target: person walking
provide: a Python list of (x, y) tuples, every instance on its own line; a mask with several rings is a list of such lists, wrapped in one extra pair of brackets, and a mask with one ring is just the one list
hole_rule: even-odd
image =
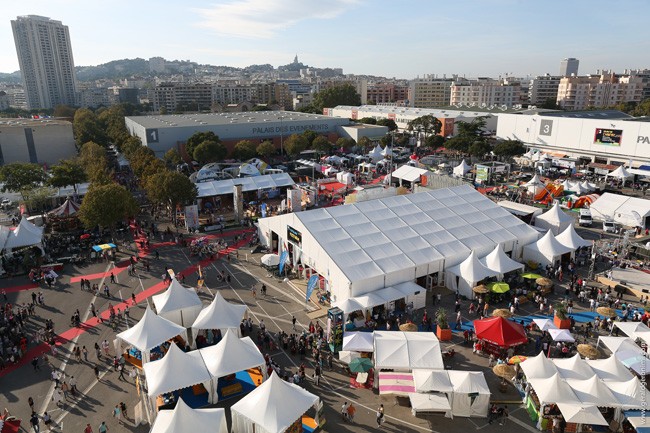
[(93, 433), (93, 430), (90, 424), (88, 422), (84, 430), (84, 433)]
[(349, 422), (353, 422), (356, 411), (356, 408), (351, 402), (347, 409), (347, 414), (348, 420)]
[(72, 396), (76, 396), (77, 392), (78, 392), (77, 385), (77, 381), (74, 376), (71, 376), (69, 381), (70, 391), (72, 395)]
[(109, 429), (106, 425), (106, 422), (104, 421), (103, 420), (98, 429), (98, 433), (107, 433)]
[(119, 364), (118, 367), (119, 375), (118, 379), (126, 381), (127, 380), (124, 376), (124, 366), (121, 364)]
[(100, 380), (100, 375), (99, 368), (95, 365), (93, 368), (95, 376), (98, 381)]
[(116, 282), (115, 276), (114, 275), (112, 271), (110, 274), (110, 280), (111, 284), (115, 284)]
[(118, 424), (122, 424), (122, 420), (121, 419), (122, 413), (120, 408), (118, 403), (118, 405), (115, 405), (115, 407), (113, 410), (113, 417), (117, 418)]
[(124, 402), (120, 402), (120, 404), (119, 404), (121, 412), (125, 419), (128, 419), (127, 410), (126, 404)]
[(102, 342), (101, 346), (103, 350), (105, 355), (108, 356), (109, 356), (109, 347), (110, 347), (108, 342), (106, 339)]
[(32, 396), (28, 397), (28, 403), (32, 412), (34, 412), (34, 401), (32, 397), (30, 397)]
[(88, 351), (86, 347), (87, 346), (83, 346), (81, 350), (81, 351), (83, 355), (85, 363), (86, 362), (88, 362)]
[(376, 416), (377, 427), (381, 427), (384, 421), (384, 408), (383, 404), (380, 404), (379, 408), (377, 409)]
[(321, 369), (320, 365), (317, 364), (315, 368), (314, 375), (314, 382), (316, 386), (319, 386), (320, 382), (321, 374)]
[(292, 319), (292, 326), (294, 331), (296, 331), (296, 324), (297, 320), (295, 316), (293, 316)]
[(35, 433), (39, 433), (40, 429), (39, 422), (40, 424), (40, 421), (38, 415), (33, 411), (32, 411), (30, 419), (30, 423), (32, 426)]

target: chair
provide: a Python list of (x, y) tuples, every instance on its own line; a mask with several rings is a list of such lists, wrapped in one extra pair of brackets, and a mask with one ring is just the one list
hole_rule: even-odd
[(357, 383), (362, 385), (366, 383), (368, 379), (368, 373), (366, 372), (360, 372), (358, 373), (357, 374), (356, 381)]

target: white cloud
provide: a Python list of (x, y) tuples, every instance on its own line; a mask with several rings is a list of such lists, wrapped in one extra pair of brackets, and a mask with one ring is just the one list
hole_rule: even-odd
[(261, 39), (267, 39), (271, 38), (284, 29), (291, 27), (301, 21), (312, 19), (332, 19), (342, 14), (352, 7), (358, 4), (360, 0), (246, 0), (242, 1), (233, 1), (229, 3), (216, 5), (208, 9), (195, 9), (202, 19), (197, 25), (201, 27), (208, 28), (220, 34), (244, 38)]

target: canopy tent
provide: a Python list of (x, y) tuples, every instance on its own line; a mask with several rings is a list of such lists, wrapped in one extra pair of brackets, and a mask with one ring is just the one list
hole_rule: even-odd
[(527, 358), (525, 361), (520, 364), (522, 370), (525, 374), (528, 380), (533, 379), (548, 378), (559, 372), (558, 369), (554, 363), (554, 362), (547, 358), (542, 350), (537, 356)]
[(79, 211), (80, 205), (76, 203), (69, 198), (67, 198), (65, 202), (60, 206), (49, 212), (48, 211), (48, 216), (56, 218), (67, 218), (75, 215)]
[(368, 332), (346, 332), (343, 338), (342, 350), (346, 351), (367, 352), (372, 352), (374, 348), (374, 337), (372, 333)]
[(203, 306), (201, 301), (196, 292), (193, 288), (185, 288), (173, 277), (170, 285), (164, 293), (156, 295), (152, 297), (158, 315), (187, 328), (191, 326), (197, 318)]
[(575, 339), (567, 329), (548, 329), (548, 333), (552, 336), (553, 341), (566, 342), (575, 342)]
[(588, 359), (586, 361), (598, 377), (605, 382), (625, 382), (635, 378), (628, 368), (619, 361), (613, 354), (612, 356), (604, 359)]
[(426, 392), (438, 392), (449, 393), (453, 391), (453, 386), (449, 376), (449, 372), (446, 370), (418, 369), (413, 371), (413, 378), (416, 391), (421, 393)]
[(612, 220), (622, 225), (645, 228), (650, 214), (650, 200), (646, 200), (645, 198), (635, 197), (610, 193), (604, 193), (595, 201), (590, 206), (590, 210), (594, 219), (603, 220)]
[(549, 329), (557, 329), (552, 319), (534, 318), (533, 321), (536, 324), (540, 331), (545, 331)]
[(386, 156), (391, 156), (394, 154), (389, 146), (387, 146), (383, 148), (380, 153), (385, 157)]
[(407, 370), (424, 368), (429, 369), (444, 369), (444, 366), (441, 353), (440, 344), (435, 334), (431, 333), (417, 333), (397, 331), (374, 331), (374, 360), (376, 369), (407, 369)]
[(446, 416), (451, 413), (451, 406), (448, 397), (443, 394), (434, 394), (412, 393), (408, 393), (413, 415), (424, 412), (444, 412)]
[(625, 180), (626, 179), (633, 176), (633, 174), (629, 173), (626, 168), (622, 165), (621, 165), (613, 171), (607, 174), (606, 177), (612, 177)]
[(563, 187), (564, 192), (565, 191), (573, 191), (575, 186), (575, 183), (570, 181), (569, 179), (565, 179), (564, 181), (559, 184)]
[(599, 379), (596, 375), (594, 375), (587, 379), (566, 379), (566, 382), (571, 388), (582, 404), (591, 404), (603, 407), (616, 407), (620, 406), (620, 402), (618, 400), (604, 382)]
[(650, 328), (642, 322), (620, 322), (616, 321), (618, 322), (614, 322), (614, 326), (618, 328), (626, 335), (631, 338), (635, 339), (639, 339), (643, 340), (646, 344), (650, 343)]
[(451, 402), (452, 411), (452, 415), (464, 417), (487, 417), (491, 393), (485, 379), (483, 372), (475, 371), (461, 371), (449, 370), (448, 372), (450, 381), (453, 387)]
[(624, 382), (618, 381), (610, 381), (604, 382), (605, 384), (610, 390), (622, 407), (628, 409), (647, 409), (647, 402), (650, 401), (650, 392), (646, 387), (637, 377), (634, 377)]
[(368, 153), (368, 157), (374, 162), (380, 161), (383, 157), (385, 155), (382, 155), (381, 150), (382, 152), (381, 145), (380, 147), (379, 144), (373, 150)]
[(206, 366), (202, 357), (199, 351), (184, 352), (178, 348), (176, 344), (171, 344), (168, 351), (162, 359), (143, 364), (143, 368), (147, 383), (149, 397), (154, 398), (159, 395), (189, 387), (199, 384), (204, 384), (205, 388), (210, 390), (210, 382), (212, 377)]
[(453, 175), (457, 177), (463, 177), (466, 173), (472, 169), (472, 166), (466, 163), (467, 162), (463, 159), (459, 165), (453, 168)]
[(296, 385), (283, 381), (274, 371), (269, 379), (231, 407), (232, 425), (232, 433), (282, 433), (298, 420), (310, 407), (315, 405), (320, 400), (317, 396)]
[(280, 262), (280, 256), (277, 254), (266, 254), (262, 256), (260, 260), (263, 265), (271, 267), (276, 266), (278, 266)]
[(624, 412), (624, 415), (628, 421), (636, 431), (636, 433), (650, 433), (650, 426), (648, 422), (647, 415), (645, 410), (630, 410)]
[(180, 397), (173, 410), (160, 410), (149, 433), (194, 433), (201, 432), (228, 433), (226, 418), (225, 409), (221, 408), (193, 409), (185, 403)]
[(192, 329), (198, 330), (201, 329), (218, 329), (222, 330), (231, 329), (235, 329), (235, 332), (239, 334), (240, 330), (240, 324), (247, 310), (247, 305), (242, 305), (232, 304), (226, 301), (218, 291), (210, 305), (201, 310), (196, 319), (192, 325)]
[(650, 365), (650, 361), (648, 358), (648, 354), (630, 338), (626, 337), (601, 337), (598, 338), (598, 346), (602, 342), (623, 365), (641, 375), (647, 374), (648, 368)]
[(547, 211), (541, 215), (538, 215), (535, 220), (535, 226), (545, 230), (551, 230), (555, 236), (560, 233), (575, 222), (573, 218), (562, 211), (562, 210), (557, 202)]
[(577, 354), (569, 358), (554, 358), (552, 361), (563, 379), (574, 379), (581, 380), (588, 379), (596, 375), (595, 371), (591, 367), (585, 360), (581, 358), (579, 354)]
[(535, 174), (530, 180), (523, 185), (523, 186), (527, 188), (528, 191), (534, 194), (538, 192), (542, 189), (546, 187), (544, 182), (542, 181), (538, 175), (539, 174)]
[(523, 259), (526, 261), (531, 261), (539, 263), (543, 266), (550, 264), (554, 265), (561, 261), (562, 256), (573, 252), (574, 250), (562, 244), (558, 241), (550, 230), (547, 233), (534, 243), (524, 246), (523, 251)]
[(3, 248), (9, 251), (13, 249), (29, 246), (41, 246), (43, 235), (43, 228), (35, 225), (29, 222), (26, 217), (23, 216), (18, 226), (8, 234), (6, 241)]
[(428, 170), (407, 165), (402, 165), (390, 174), (391, 178), (400, 180), (400, 185), (403, 181), (407, 181), (413, 183), (420, 180), (420, 176), (428, 172)]
[(198, 192), (198, 198), (212, 197), (220, 195), (226, 195), (233, 194), (234, 186), (238, 185), (242, 185), (242, 192), (276, 189), (293, 186), (295, 183), (288, 173), (275, 173), (275, 174), (245, 177), (197, 183), (196, 185)]
[(132, 327), (118, 334), (117, 338), (134, 347), (142, 352), (142, 359), (143, 363), (149, 361), (149, 351), (167, 341), (179, 335), (187, 336), (185, 328), (157, 315), (147, 306), (144, 314), (140, 321)]
[(509, 347), (527, 343), (527, 338), (523, 326), (517, 323), (505, 319), (501, 317), (492, 317), (473, 321), (477, 339), (484, 340), (492, 344), (502, 347)]
[(485, 257), (480, 260), (481, 264), (493, 271), (498, 273), (498, 279), (503, 279), (503, 274), (517, 270), (523, 270), (525, 265), (516, 261), (507, 256), (501, 245), (496, 245), (493, 251)]
[(475, 252), (471, 251), (468, 257), (460, 264), (447, 269), (446, 276), (446, 286), (453, 291), (457, 291), (461, 294), (469, 298), (473, 297), (472, 289), (479, 282), (486, 278), (499, 275), (500, 272), (490, 269), (480, 262)]
[(570, 249), (575, 250), (581, 247), (588, 247), (592, 245), (592, 242), (584, 239), (577, 234), (573, 225), (569, 225), (566, 229), (556, 236), (556, 240), (561, 244)]
[(528, 381), (537, 394), (539, 401), (541, 405), (564, 403), (578, 403), (580, 402), (570, 386), (560, 377), (559, 373), (555, 373), (554, 375), (544, 378), (531, 378), (527, 376)]
[(558, 403), (558, 408), (562, 414), (564, 420), (568, 423), (598, 425), (608, 426), (609, 424), (605, 419), (596, 405), (590, 404), (568, 403)]
[(416, 294), (424, 289), (415, 283), (409, 281), (395, 286), (387, 287), (355, 297), (347, 299), (339, 303), (335, 303), (336, 306), (347, 314), (355, 311), (369, 309), (376, 306), (386, 304), (390, 302)]

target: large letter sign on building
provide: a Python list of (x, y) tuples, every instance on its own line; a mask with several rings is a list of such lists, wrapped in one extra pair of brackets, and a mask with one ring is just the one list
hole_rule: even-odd
[(287, 226), (287, 237), (289, 241), (293, 243), (299, 247), (301, 247), (302, 240), (302, 236), (301, 232), (290, 226)]

